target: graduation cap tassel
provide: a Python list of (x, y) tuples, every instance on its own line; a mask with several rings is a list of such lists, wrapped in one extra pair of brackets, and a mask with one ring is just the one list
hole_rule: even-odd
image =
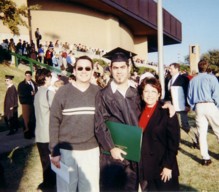
[(133, 59), (133, 57), (130, 58), (134, 69), (134, 71), (138, 72), (139, 70), (139, 69), (136, 65)]

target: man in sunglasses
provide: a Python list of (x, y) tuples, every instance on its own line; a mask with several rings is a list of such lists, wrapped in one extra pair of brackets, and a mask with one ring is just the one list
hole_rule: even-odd
[(60, 161), (69, 167), (71, 167), (73, 171), (70, 172), (70, 183), (65, 182), (61, 177), (57, 175), (57, 191), (88, 191), (99, 192), (99, 148), (94, 133), (95, 96), (99, 89), (99, 87), (90, 83), (91, 78), (93, 74), (93, 62), (88, 56), (82, 56), (77, 59), (73, 70), (76, 80), (61, 87), (57, 92), (52, 103), (50, 117), (50, 145), (52, 158), (51, 161), (57, 168), (60, 168)]

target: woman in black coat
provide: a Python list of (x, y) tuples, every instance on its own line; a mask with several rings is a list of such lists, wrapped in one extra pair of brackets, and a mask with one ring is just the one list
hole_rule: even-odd
[(153, 78), (145, 78), (139, 87), (139, 92), (142, 97), (143, 102), (142, 108), (142, 112), (141, 116), (139, 120), (139, 126), (144, 130), (143, 132), (142, 149), (140, 165), (140, 179), (142, 191), (179, 191), (179, 180), (178, 182), (179, 171), (176, 157), (179, 145), (180, 137), (180, 133), (179, 124), (176, 115), (170, 118), (169, 115), (168, 110), (162, 108), (162, 105), (160, 101), (161, 91), (161, 87), (160, 83), (157, 79)]

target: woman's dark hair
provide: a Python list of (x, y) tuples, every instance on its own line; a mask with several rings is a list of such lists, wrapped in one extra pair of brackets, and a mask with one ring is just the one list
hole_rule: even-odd
[(43, 68), (42, 69), (38, 69), (36, 72), (35, 79), (38, 86), (41, 86), (45, 84), (46, 78), (47, 77), (51, 77), (51, 71), (47, 69)]
[[(144, 89), (147, 84), (151, 85), (153, 88), (157, 89), (157, 90), (160, 95), (159, 99), (160, 99), (162, 92), (162, 88), (160, 83), (158, 79), (156, 78), (150, 78), (146, 77), (148, 78), (143, 79), (141, 83), (138, 88), (139, 95), (142, 96), (143, 94)], [(141, 101), (141, 105), (143, 109), (145, 107), (145, 103), (142, 99)]]

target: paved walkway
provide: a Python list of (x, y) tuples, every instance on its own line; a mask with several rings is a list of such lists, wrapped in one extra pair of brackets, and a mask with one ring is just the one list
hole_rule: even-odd
[(13, 150), (13, 149), (17, 147), (21, 148), (35, 143), (35, 139), (24, 139), (23, 132), (22, 128), (19, 128), (17, 133), (16, 133), (13, 135), (7, 136), (7, 133), (10, 131), (6, 131), (0, 132), (0, 154), (7, 152), (9, 152)]

